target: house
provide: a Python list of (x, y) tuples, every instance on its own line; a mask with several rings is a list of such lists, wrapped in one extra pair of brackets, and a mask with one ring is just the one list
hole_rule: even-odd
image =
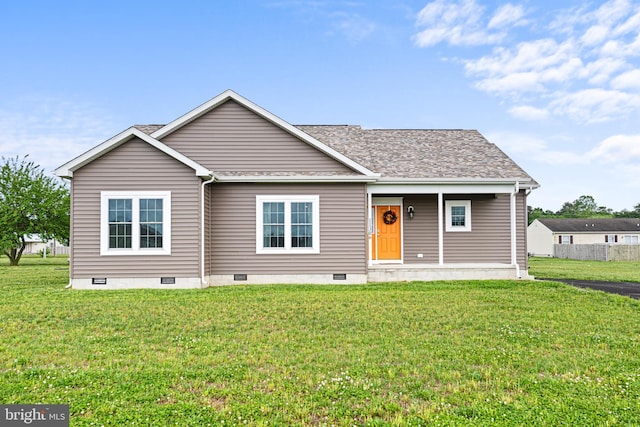
[(519, 278), (527, 275), (526, 195), (539, 185), (504, 153), (475, 130), (370, 130), (355, 126), (294, 126), (229, 89), (166, 125), (133, 126), (56, 169), (55, 174), (71, 180), (71, 285), (75, 288), (194, 288), (218, 285), (269, 283), (359, 283), (401, 280)]
[(49, 253), (53, 255), (65, 255), (69, 253), (68, 250), (69, 248), (60, 242), (54, 239), (49, 241), (43, 239), (40, 235), (37, 234), (25, 235), (25, 249), (23, 254), (38, 254), (42, 253), (43, 249), (48, 248)]
[(532, 256), (554, 257), (554, 244), (566, 245), (615, 244), (635, 245), (639, 243), (640, 235), (640, 218), (581, 218), (577, 219), (569, 218), (538, 218), (529, 225), (527, 231), (528, 251)]

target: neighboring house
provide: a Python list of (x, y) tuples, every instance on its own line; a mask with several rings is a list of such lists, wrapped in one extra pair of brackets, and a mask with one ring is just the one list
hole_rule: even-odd
[(25, 235), (25, 241), (26, 245), (23, 254), (39, 254), (46, 246), (49, 250), (49, 254), (56, 255), (69, 254), (69, 248), (56, 240), (45, 241), (41, 236), (37, 234), (31, 235)]
[(528, 250), (531, 255), (550, 257), (554, 255), (554, 244), (595, 244), (614, 243), (631, 245), (638, 244), (640, 239), (640, 218), (597, 218), (593, 219), (583, 218), (578, 219), (560, 218), (538, 218), (529, 225), (527, 232)]
[(232, 91), (227, 91), (166, 125), (133, 126), (55, 170), (57, 175), (71, 180), (71, 283), (74, 288), (180, 288), (249, 283), (359, 283), (393, 280), (472, 279), (527, 277), (526, 194), (539, 185), (498, 148), (475, 130), (367, 130), (357, 126), (294, 126)]

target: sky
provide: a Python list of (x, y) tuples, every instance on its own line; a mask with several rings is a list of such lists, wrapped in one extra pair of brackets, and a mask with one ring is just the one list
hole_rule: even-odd
[(554, 211), (583, 195), (592, 195), (598, 204), (619, 211), (640, 203), (640, 1), (530, 0), (507, 2), (485, 0), (421, 1), (408, 0), (334, 1), (330, 0), (198, 1), (64, 1), (0, 0), (0, 157), (26, 156), (48, 172), (134, 124), (166, 124), (229, 88), (292, 124), (355, 124), (370, 128), (476, 129), (506, 153), (542, 185), (529, 196), (528, 205)]

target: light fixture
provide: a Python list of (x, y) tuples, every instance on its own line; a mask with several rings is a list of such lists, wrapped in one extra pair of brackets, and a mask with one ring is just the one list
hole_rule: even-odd
[(414, 215), (414, 209), (413, 205), (409, 205), (407, 209), (408, 214), (410, 219), (413, 219)]

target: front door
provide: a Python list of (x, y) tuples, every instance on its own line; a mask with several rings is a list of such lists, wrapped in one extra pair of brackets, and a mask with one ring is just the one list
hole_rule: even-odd
[(400, 206), (390, 206), (375, 206), (375, 228), (373, 236), (373, 253), (372, 259), (382, 261), (401, 261), (401, 210)]

